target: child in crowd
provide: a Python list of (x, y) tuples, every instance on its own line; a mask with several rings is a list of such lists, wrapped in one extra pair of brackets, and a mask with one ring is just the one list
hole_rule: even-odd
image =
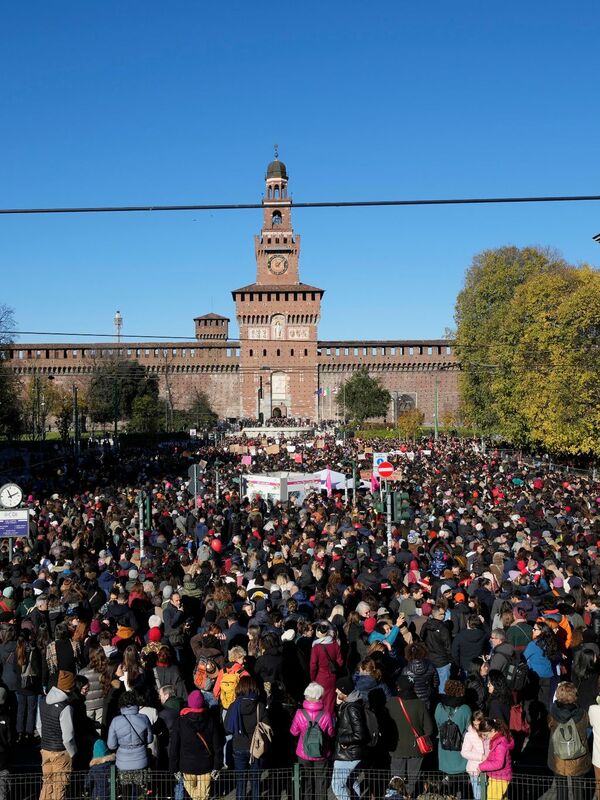
[(99, 739), (94, 743), (93, 750), (93, 755), (90, 763), (90, 767), (85, 782), (85, 788), (92, 800), (109, 800), (110, 796), (110, 773), (111, 767), (115, 762), (115, 754), (111, 754), (108, 749), (106, 744), (103, 740)]
[(480, 800), (481, 796), (481, 783), (482, 777), (480, 771), (480, 763), (485, 760), (489, 752), (489, 739), (480, 733), (480, 727), (485, 718), (483, 711), (475, 711), (473, 715), (471, 724), (465, 734), (462, 745), (461, 754), (467, 761), (466, 770), (470, 777), (473, 793), (474, 800)]
[(486, 758), (480, 763), (479, 768), (481, 772), (486, 774), (488, 778), (487, 789), (487, 800), (503, 800), (507, 797), (508, 787), (512, 777), (511, 751), (514, 747), (514, 742), (507, 725), (503, 721), (486, 719), (480, 723), (479, 734), (489, 740), (489, 752)]

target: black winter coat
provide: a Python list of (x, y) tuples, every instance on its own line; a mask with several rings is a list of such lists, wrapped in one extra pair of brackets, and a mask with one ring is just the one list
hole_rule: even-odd
[(210, 710), (205, 709), (198, 711), (184, 708), (173, 726), (169, 748), (169, 771), (193, 774), (205, 774), (222, 767), (222, 758), (223, 740), (219, 723)]
[(471, 662), (488, 651), (488, 632), (481, 628), (466, 629), (459, 632), (452, 643), (452, 655), (454, 663), (462, 669), (465, 673), (469, 672)]
[(451, 663), (451, 638), (449, 629), (445, 622), (430, 617), (422, 628), (421, 635), (424, 642), (428, 649), (429, 655), (429, 659), (435, 667), (441, 667)]
[[(418, 758), (420, 755), (412, 729), (403, 712), (398, 697), (389, 698), (386, 704), (386, 709), (388, 713), (387, 724), (382, 732), (383, 738), (386, 748), (392, 757), (399, 758)], [(402, 700), (411, 723), (419, 736), (433, 734), (435, 726), (425, 704), (410, 691)]]
[(282, 682), (282, 654), (280, 649), (271, 649), (256, 659), (254, 670), (255, 675), (264, 683), (269, 683), (273, 684)]
[(435, 666), (428, 660), (415, 659), (409, 662), (402, 670), (402, 675), (409, 677), (412, 681), (414, 686), (414, 690), (417, 697), (428, 704), (432, 696), (436, 695), (439, 685), (439, 677)]
[[(250, 748), (250, 742), (258, 721), (269, 723), (269, 719), (267, 711), (263, 703), (249, 696), (240, 696), (227, 710), (224, 723), (226, 732), (233, 735), (232, 746), (233, 752), (249, 752)], [(239, 703), (241, 707), (241, 730), (234, 730), (234, 717), (236, 709), (235, 706)]]
[(365, 750), (370, 737), (366, 720), (363, 701), (355, 697), (356, 693), (352, 693), (346, 701), (338, 707), (338, 716), (337, 733), (335, 742), (334, 759), (342, 761), (352, 761), (361, 760), (365, 755)]

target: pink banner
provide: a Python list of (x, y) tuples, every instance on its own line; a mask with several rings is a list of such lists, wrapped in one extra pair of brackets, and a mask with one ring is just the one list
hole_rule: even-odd
[(241, 461), (242, 465), (244, 465), (248, 466), (252, 464), (252, 457), (249, 455), (243, 455)]

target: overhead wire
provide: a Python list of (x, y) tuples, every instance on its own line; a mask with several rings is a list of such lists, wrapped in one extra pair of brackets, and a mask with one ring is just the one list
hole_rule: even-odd
[[(281, 205), (290, 205), (294, 208), (330, 208), (453, 205), (496, 204), (567, 202), (591, 202), (600, 201), (600, 195), (559, 195), (557, 196), (519, 196), (497, 197), (453, 198), (330, 201), (288, 202), (282, 200)], [(88, 206), (0, 208), (0, 215), (77, 214), (104, 213), (168, 212), (201, 211), (254, 210), (266, 207), (262, 203), (226, 203), (224, 204), (150, 204), (130, 206)], [(269, 201), (269, 207), (275, 207), (279, 204), (275, 201)]]

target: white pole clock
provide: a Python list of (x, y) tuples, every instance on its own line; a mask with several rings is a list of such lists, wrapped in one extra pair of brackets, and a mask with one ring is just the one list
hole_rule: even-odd
[(23, 490), (16, 483), (10, 482), (0, 487), (0, 505), (5, 508), (12, 509), (18, 507), (21, 503), (23, 499)]

